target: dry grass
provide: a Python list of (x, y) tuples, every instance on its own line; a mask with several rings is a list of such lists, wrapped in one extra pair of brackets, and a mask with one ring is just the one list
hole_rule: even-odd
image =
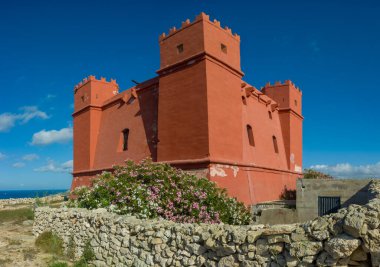
[(12, 221), (16, 223), (21, 223), (22, 221), (29, 220), (33, 220), (34, 218), (34, 213), (32, 209), (30, 208), (21, 208), (23, 209), (7, 210), (1, 210), (0, 213), (0, 223), (8, 222)]
[(63, 242), (61, 238), (51, 232), (45, 232), (41, 234), (40, 234), (36, 240), (35, 243), (36, 247), (40, 248), (43, 252), (48, 253), (55, 255), (59, 255), (57, 256), (63, 255)]

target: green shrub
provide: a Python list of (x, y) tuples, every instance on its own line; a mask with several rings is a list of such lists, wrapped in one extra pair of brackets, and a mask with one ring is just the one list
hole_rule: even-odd
[(244, 204), (228, 196), (225, 190), (217, 187), (215, 183), (205, 178), (200, 178), (166, 164), (160, 163), (154, 163), (147, 159), (138, 164), (128, 160), (125, 166), (115, 166), (113, 173), (105, 172), (94, 181), (93, 187), (89, 188), (83, 187), (79, 188), (73, 192), (77, 199), (69, 201), (69, 206), (79, 207), (91, 209), (104, 208), (119, 214), (131, 214), (141, 218), (151, 218), (160, 217), (177, 222), (188, 223), (196, 223), (200, 222), (209, 223), (248, 224), (251, 218), (251, 214)]
[(305, 169), (303, 174), (303, 178), (306, 179), (333, 179), (333, 177), (331, 175), (327, 174), (311, 169)]
[(87, 241), (82, 254), (82, 259), (87, 263), (95, 259), (95, 254), (90, 244), (90, 241)]
[(68, 267), (68, 264), (65, 262), (54, 262), (48, 265), (50, 267)]
[(61, 238), (49, 231), (45, 232), (44, 232), (38, 236), (35, 242), (35, 245), (39, 248), (46, 253), (49, 253), (57, 255), (62, 255), (63, 253), (63, 242)]
[(83, 258), (81, 258), (81, 259), (73, 264), (73, 267), (87, 267), (88, 265), (87, 261)]
[(70, 236), (69, 242), (68, 245), (66, 252), (66, 256), (70, 259), (74, 259), (75, 257), (75, 247), (74, 240), (73, 236)]

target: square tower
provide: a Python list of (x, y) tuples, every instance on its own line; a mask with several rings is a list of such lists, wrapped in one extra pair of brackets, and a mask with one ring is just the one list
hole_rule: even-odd
[(241, 128), (241, 100), (240, 85), (243, 74), (240, 67), (240, 37), (232, 32), (228, 27), (222, 28), (218, 20), (210, 21), (208, 14), (200, 13), (193, 22), (186, 20), (180, 29), (172, 28), (168, 35), (162, 34), (159, 39), (161, 65), (158, 71), (159, 77), (158, 137), (158, 160), (163, 161), (228, 157), (234, 160), (241, 160), (242, 155)]

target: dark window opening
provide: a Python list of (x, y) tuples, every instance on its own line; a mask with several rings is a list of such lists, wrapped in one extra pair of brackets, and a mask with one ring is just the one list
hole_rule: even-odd
[(247, 105), (246, 97), (242, 96), (242, 101), (244, 105)]
[(268, 111), (268, 115), (271, 120), (272, 118), (272, 112), (270, 111)]
[(177, 53), (179, 54), (183, 52), (184, 51), (184, 47), (183, 44), (181, 44), (177, 46)]
[(323, 216), (332, 213), (336, 213), (341, 207), (341, 202), (340, 197), (324, 197), (318, 196), (318, 212), (319, 216)]
[(275, 153), (279, 153), (277, 139), (275, 136), (272, 136), (274, 148)]
[(297, 106), (298, 102), (297, 104), (297, 100), (294, 100), (295, 106)]
[(249, 143), (251, 146), (255, 146), (254, 138), (253, 133), (252, 127), (249, 125), (247, 125), (247, 132)]
[(85, 100), (85, 96), (84, 95), (82, 96), (81, 97), (82, 102), (86, 101)]
[(131, 96), (127, 102), (128, 105), (133, 104), (135, 102), (136, 98), (133, 96)]
[(129, 150), (128, 149), (128, 143), (129, 133), (129, 129), (124, 129), (123, 132), (123, 151)]
[(223, 44), (221, 44), (221, 51), (225, 53), (227, 53), (227, 46)]

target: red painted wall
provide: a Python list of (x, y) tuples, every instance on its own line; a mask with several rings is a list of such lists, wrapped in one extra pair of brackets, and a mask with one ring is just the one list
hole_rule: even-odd
[[(83, 185), (89, 186), (96, 175), (104, 170), (110, 170), (114, 164), (122, 164), (127, 158), (137, 161), (150, 156), (154, 161), (167, 162), (175, 166), (206, 177), (227, 190), (229, 194), (248, 204), (278, 199), (284, 188), (294, 189), (296, 178), (302, 175), (302, 93), (289, 81), (266, 86), (260, 91), (243, 81), (243, 73), (240, 68), (240, 37), (228, 28), (222, 28), (217, 20), (210, 21), (208, 16), (202, 13), (193, 22), (185, 21), (180, 29), (171, 29), (169, 33), (159, 37), (161, 65), (156, 78), (147, 81), (121, 93), (115, 81), (97, 80), (92, 76), (75, 87), (74, 138), (74, 168), (72, 188)], [(123, 151), (123, 129), (129, 129), (128, 151)], [(250, 144), (247, 131), (247, 124), (252, 128), (254, 145)], [(277, 152), (273, 140), (274, 135), (277, 141)]]

